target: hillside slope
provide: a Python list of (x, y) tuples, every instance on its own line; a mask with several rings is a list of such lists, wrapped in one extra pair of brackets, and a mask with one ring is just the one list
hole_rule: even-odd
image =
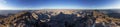
[(117, 16), (117, 18), (109, 16), (108, 14), (105, 14), (101, 12), (98, 10), (32, 10), (34, 11), (29, 12), (31, 11), (25, 11), (17, 13), (13, 15), (11, 15), (5, 18), (0, 18), (0, 27), (120, 27), (120, 20)]

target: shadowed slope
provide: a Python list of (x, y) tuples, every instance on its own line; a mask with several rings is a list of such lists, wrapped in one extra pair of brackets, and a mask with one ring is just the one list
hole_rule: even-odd
[(109, 15), (102, 13), (98, 10), (35, 10), (33, 11), (29, 12), (31, 11), (27, 12), (27, 11), (17, 13), (13, 15), (11, 15), (6, 18), (1, 18), (0, 21), (0, 27), (120, 27), (120, 22), (119, 24), (120, 20), (120, 19), (114, 18), (109, 16)]

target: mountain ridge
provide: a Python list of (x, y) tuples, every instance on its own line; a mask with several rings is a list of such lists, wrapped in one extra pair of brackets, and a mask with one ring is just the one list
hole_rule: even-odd
[[(91, 26), (98, 27), (103, 27), (101, 26), (106, 27), (118, 27), (116, 26), (120, 27), (120, 22), (119, 24), (120, 20), (120, 19), (115, 18), (111, 17), (110, 17), (107, 15), (98, 11), (92, 10), (83, 10), (85, 11), (81, 10), (77, 11), (71, 10), (59, 10), (61, 11), (55, 10), (57, 11), (51, 10), (52, 11), (45, 10), (41, 11), (39, 10), (35, 10), (37, 11), (28, 12), (30, 11), (25, 11), (17, 13), (13, 15), (10, 15), (9, 17), (1, 19), (0, 22), (0, 27), (93, 27)], [(50, 15), (55, 13), (53, 13), (52, 12), (58, 13), (54, 15)], [(68, 12), (67, 14), (65, 13)], [(111, 22), (113, 23), (110, 23)], [(61, 24), (58, 24), (59, 23)], [(99, 24), (100, 23), (102, 24)]]

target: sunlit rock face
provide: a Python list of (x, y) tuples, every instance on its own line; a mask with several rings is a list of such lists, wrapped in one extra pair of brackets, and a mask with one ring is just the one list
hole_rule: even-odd
[[(60, 11), (62, 10), (57, 10), (58, 12), (55, 12), (55, 10), (34, 10), (32, 11), (25, 11), (14, 14), (7, 17), (5, 18), (1, 18), (0, 16), (0, 27), (120, 27), (120, 22), (119, 24), (120, 20), (119, 18), (114, 18), (106, 14), (105, 14), (98, 10), (68, 10)], [(67, 13), (66, 15), (66, 12), (69, 12), (70, 14)], [(56, 15), (52, 15), (50, 14), (54, 14)], [(58, 13), (56, 14), (55, 13)]]

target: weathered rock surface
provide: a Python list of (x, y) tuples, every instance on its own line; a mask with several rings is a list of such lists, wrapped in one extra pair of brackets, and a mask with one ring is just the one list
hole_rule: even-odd
[(0, 18), (0, 27), (120, 27), (120, 20), (117, 16), (117, 18), (108, 16), (108, 14), (106, 14), (102, 13), (97, 10), (35, 10), (31, 12), (23, 11), (25, 12), (20, 12), (13, 15), (11, 15), (5, 18)]

